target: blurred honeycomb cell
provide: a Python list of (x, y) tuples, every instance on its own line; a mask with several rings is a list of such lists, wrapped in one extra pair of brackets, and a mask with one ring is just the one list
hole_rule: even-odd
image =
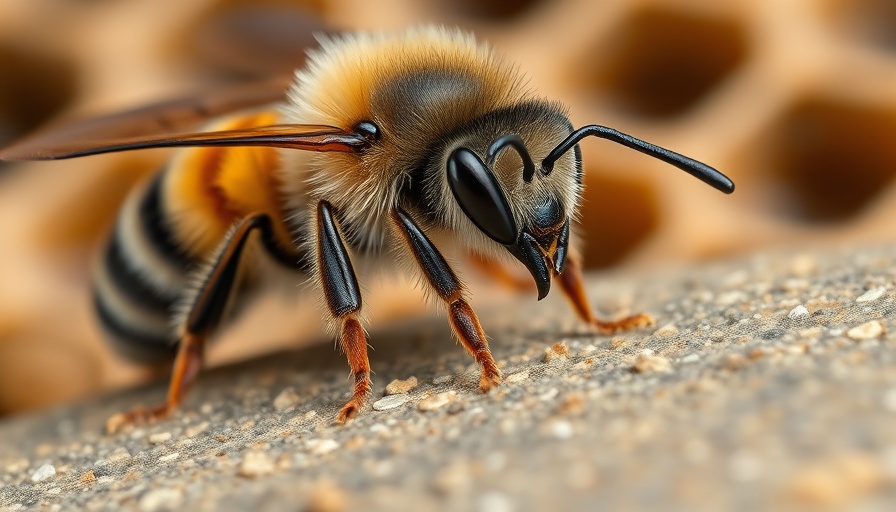
[(0, 41), (0, 68), (2, 75), (0, 82), (0, 145), (4, 145), (16, 138), (34, 129), (57, 114), (73, 101), (77, 94), (76, 67), (58, 56), (40, 51), (21, 44)]
[(680, 12), (667, 7), (647, 7), (631, 13), (609, 36), (602, 39), (598, 53), (605, 53), (609, 55), (605, 63), (592, 70), (594, 86), (609, 93), (620, 107), (636, 115), (662, 118), (675, 116), (685, 111), (710, 92), (748, 57), (748, 47), (744, 31), (739, 20), (706, 16), (700, 13)]
[(896, 108), (881, 109), (874, 105), (857, 105), (820, 98), (805, 98), (794, 104), (783, 116), (773, 137), (775, 149), (774, 164), (779, 172), (780, 183), (784, 187), (791, 206), (785, 213), (811, 222), (842, 221), (858, 213), (878, 195), (892, 185), (896, 172), (896, 145), (894, 141), (894, 128), (896, 124)]
[(460, 11), (459, 14), (494, 22), (506, 21), (522, 15), (538, 4), (544, 2), (544, 0), (461, 0), (456, 2), (451, 2), (450, 7)]
[(582, 205), (580, 224), (587, 233), (584, 249), (585, 264), (591, 268), (612, 266), (624, 260), (627, 254), (646, 240), (659, 225), (659, 205), (654, 186), (644, 178), (623, 178), (616, 175), (606, 175), (599, 172), (590, 172), (585, 181), (586, 197)]
[(260, 2), (237, 1), (223, 2), (212, 6), (183, 32), (180, 43), (176, 47), (178, 51), (185, 48), (192, 54), (194, 61), (202, 64), (221, 75), (233, 75), (240, 78), (247, 77), (268, 78), (274, 75), (289, 73), (303, 64), (306, 49), (315, 44), (314, 34), (327, 32), (322, 16), (325, 12), (325, 5), (318, 1), (297, 2), (293, 1), (269, 0)]
[(831, 19), (853, 38), (867, 45), (887, 52), (896, 54), (896, 3), (891, 0), (839, 0), (831, 4), (829, 15)]

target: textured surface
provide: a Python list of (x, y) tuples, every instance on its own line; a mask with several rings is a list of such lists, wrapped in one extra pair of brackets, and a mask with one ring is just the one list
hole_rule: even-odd
[(595, 336), (578, 324), (557, 295), (541, 303), (521, 299), (479, 308), (506, 384), (487, 396), (476, 391), (477, 371), (451, 337), (443, 319), (422, 317), (394, 329), (372, 331), (375, 404), (346, 427), (331, 422), (350, 389), (343, 361), (328, 343), (205, 373), (178, 417), (110, 437), (101, 433), (107, 416), (124, 408), (162, 399), (162, 383), (0, 423), (0, 503), (9, 510), (30, 509), (247, 510), (307, 509), (312, 510), (456, 510), (523, 511), (603, 506), (665, 510), (762, 510), (768, 507), (891, 510), (896, 498), (896, 390), (896, 246), (822, 252), (783, 252), (714, 264), (621, 276), (590, 276), (590, 295), (604, 312), (621, 313), (629, 308), (646, 309), (657, 318), (657, 327), (620, 336)]

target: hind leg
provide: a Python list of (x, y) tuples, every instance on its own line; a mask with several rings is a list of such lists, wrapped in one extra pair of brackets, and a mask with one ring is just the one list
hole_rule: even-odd
[(113, 433), (126, 426), (156, 421), (168, 416), (179, 407), (186, 393), (195, 381), (201, 369), (206, 339), (215, 332), (222, 319), (224, 311), (232, 295), (238, 275), (239, 265), (250, 235), (260, 231), (263, 236), (271, 236), (271, 219), (262, 213), (242, 219), (232, 230), (218, 255), (202, 276), (201, 282), (180, 325), (179, 332), (179, 343), (165, 402), (153, 408), (139, 408), (112, 416), (107, 422), (107, 432)]
[(561, 288), (574, 310), (581, 320), (593, 326), (602, 334), (608, 334), (653, 325), (656, 321), (649, 315), (644, 313), (613, 321), (600, 319), (595, 316), (585, 293), (582, 276), (580, 256), (575, 251), (570, 251), (561, 273), (555, 273), (554, 278), (560, 281)]

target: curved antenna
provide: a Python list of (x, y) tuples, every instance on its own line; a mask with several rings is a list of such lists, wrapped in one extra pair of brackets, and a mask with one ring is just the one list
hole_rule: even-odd
[(525, 144), (519, 136), (515, 134), (508, 134), (500, 137), (493, 141), (488, 150), (486, 160), (487, 167), (492, 168), (497, 156), (508, 146), (513, 147), (519, 155), (523, 163), (523, 180), (528, 183), (531, 182), (535, 173), (535, 165), (531, 157)]
[(576, 130), (554, 148), (542, 162), (542, 168), (545, 175), (550, 173), (556, 160), (573, 147), (582, 139), (588, 136), (593, 136), (613, 141), (658, 159), (674, 166), (688, 173), (709, 185), (727, 194), (733, 193), (735, 187), (733, 182), (726, 176), (714, 168), (695, 160), (680, 154), (646, 142), (608, 127), (597, 125), (589, 125)]

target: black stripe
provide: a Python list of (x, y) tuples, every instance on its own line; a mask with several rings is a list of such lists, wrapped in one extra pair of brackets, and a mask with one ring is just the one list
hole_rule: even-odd
[[(179, 296), (178, 291), (172, 292), (160, 289), (154, 283), (147, 279), (146, 275), (134, 269), (132, 264), (128, 262), (123, 252), (117, 229), (107, 245), (104, 257), (104, 265), (113, 286), (136, 305), (164, 313), (168, 313)], [(154, 269), (146, 269), (150, 272)]]
[(144, 331), (125, 324), (119, 319), (115, 315), (106, 305), (103, 298), (95, 292), (93, 298), (94, 308), (103, 329), (114, 342), (113, 345), (118, 352), (127, 357), (142, 362), (154, 362), (175, 357), (177, 349), (176, 339), (172, 336), (162, 336)]
[(177, 268), (187, 272), (193, 269), (197, 262), (181, 247), (171, 230), (162, 205), (162, 196), (161, 191), (162, 181), (166, 173), (159, 173), (155, 178), (141, 201), (139, 210), (140, 228), (150, 241), (158, 250), (161, 255)]

